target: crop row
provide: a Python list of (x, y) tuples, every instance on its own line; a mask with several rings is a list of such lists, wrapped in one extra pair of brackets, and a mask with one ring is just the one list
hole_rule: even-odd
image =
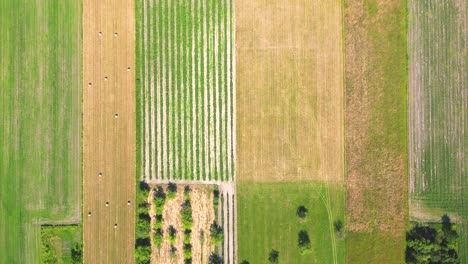
[(233, 123), (234, 96), (233, 87), (233, 42), (232, 3), (228, 1), (177, 1), (159, 0), (152, 4), (145, 0), (138, 6), (142, 11), (137, 23), (143, 27), (138, 33), (137, 55), (138, 65), (137, 85), (139, 96), (139, 138), (142, 171), (141, 176), (144, 180), (161, 179), (232, 180), (234, 165), (234, 153), (233, 138), (235, 133)]

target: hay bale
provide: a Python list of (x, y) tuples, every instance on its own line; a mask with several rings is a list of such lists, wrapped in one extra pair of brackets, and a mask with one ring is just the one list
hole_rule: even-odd
[(92, 85), (91, 81), (89, 84), (88, 82), (88, 86), (91, 87)]

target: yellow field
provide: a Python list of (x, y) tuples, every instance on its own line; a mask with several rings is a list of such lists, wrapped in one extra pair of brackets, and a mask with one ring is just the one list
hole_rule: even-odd
[(261, 1), (239, 0), (236, 4), (236, 50), (237, 144), (237, 176), (239, 181), (288, 181), (321, 180), (339, 182), (343, 181), (343, 88), (342, 23), (341, 2), (337, 0), (329, 1), (294, 0), (282, 1)]
[(135, 79), (134, 71), (135, 53), (134, 1), (101, 1), (85, 0), (83, 8), (83, 108), (84, 206), (84, 263), (133, 263), (135, 209), (133, 201), (135, 197)]

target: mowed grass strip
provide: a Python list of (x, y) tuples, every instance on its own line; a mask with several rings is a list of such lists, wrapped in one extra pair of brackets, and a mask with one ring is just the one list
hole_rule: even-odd
[[(279, 251), (279, 263), (308, 263), (344, 263), (344, 242), (335, 232), (333, 224), (336, 220), (343, 220), (344, 202), (344, 188), (330, 184), (312, 182), (308, 183), (240, 183), (237, 188), (238, 202), (238, 263), (246, 260), (252, 263), (268, 263), (269, 252), (273, 249)], [(298, 233), (302, 230), (306, 230), (310, 238), (312, 254), (301, 256), (298, 245)], [(299, 206), (305, 206), (309, 212), (303, 221), (295, 214)]]
[(409, 0), (409, 41), (408, 45), (409, 57), (409, 109), (410, 193), (410, 215), (413, 221), (439, 221), (442, 214), (448, 213), (458, 225), (458, 231), (461, 237), (459, 248), (462, 263), (468, 263), (468, 244), (466, 240), (468, 236), (468, 178), (466, 174), (466, 156), (468, 145), (466, 138), (466, 124), (468, 97), (466, 93), (466, 63), (466, 33), (467, 3), (462, 1), (419, 1)]
[(407, 79), (406, 38), (406, 1), (395, 1), (361, 0), (359, 1), (345, 1), (344, 18), (345, 38), (345, 115), (346, 139), (346, 221), (347, 225), (346, 248), (346, 263), (404, 263), (405, 233), (408, 217), (407, 136)]
[(138, 34), (138, 79), (141, 86), (138, 90), (140, 110), (143, 116), (139, 129), (143, 131), (139, 145), (142, 155), (140, 164), (141, 178), (147, 181), (167, 179), (233, 180), (233, 171), (224, 164), (234, 164), (232, 129), (232, 113), (233, 97), (223, 98), (222, 96), (232, 93), (232, 83), (226, 83), (230, 72), (221, 68), (232, 62), (232, 54), (226, 49), (227, 43), (233, 41), (232, 28), (224, 26), (230, 21), (232, 13), (227, 12), (230, 2), (192, 1), (180, 1), (158, 0), (154, 2), (147, 0), (139, 0), (137, 5), (139, 9), (136, 13), (138, 22), (143, 28)]
[(20, 0), (16, 1), (1, 0), (0, 5), (0, 88), (0, 178), (0, 263), (39, 263), (40, 251), (40, 223), (63, 223), (78, 222), (80, 218), (81, 200), (81, 36), (81, 1), (55, 1), (47, 0), (40, 3)]

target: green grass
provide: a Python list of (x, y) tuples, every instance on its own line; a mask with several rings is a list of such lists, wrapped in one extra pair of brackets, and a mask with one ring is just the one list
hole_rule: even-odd
[(366, 233), (358, 233), (348, 232), (346, 235), (346, 263), (362, 263), (362, 260), (365, 260), (365, 263), (404, 263), (404, 259), (402, 259), (402, 254), (404, 254), (406, 245), (399, 240), (395, 240), (392, 234), (384, 232)]
[[(237, 190), (238, 200), (238, 253), (239, 261), (247, 260), (251, 263), (267, 263), (269, 254), (272, 249), (279, 250), (279, 263), (344, 263), (344, 240), (337, 237), (333, 227), (333, 222), (339, 219), (343, 220), (344, 204), (344, 188), (337, 186), (331, 186), (321, 183), (302, 183), (248, 183), (238, 184)], [(309, 255), (300, 256), (298, 245), (298, 234), (300, 230), (306, 230), (310, 237), (313, 253)], [(308, 210), (308, 215), (303, 221), (296, 216), (296, 210), (299, 205), (304, 205)]]
[(410, 134), (413, 138), (414, 145), (409, 148), (415, 154), (411, 166), (414, 170), (414, 190), (411, 194), (411, 198), (414, 203), (424, 206), (425, 211), (432, 214), (435, 219), (440, 218), (440, 211), (457, 217), (461, 235), (460, 254), (463, 262), (468, 263), (468, 208), (467, 204), (468, 198), (468, 178), (465, 171), (468, 142), (466, 138), (466, 107), (468, 99), (466, 95), (466, 37), (463, 31), (466, 27), (466, 16), (467, 10), (457, 5), (455, 1), (421, 1), (409, 0), (409, 30), (410, 41), (408, 46), (410, 67), (410, 73), (414, 78), (414, 82), (410, 82), (410, 116), (421, 121), (411, 124)]
[[(75, 225), (68, 226), (41, 226), (41, 243), (42, 247), (41, 258), (41, 263), (45, 263), (45, 259), (56, 259), (58, 263), (69, 264), (74, 263), (72, 259), (72, 251), (73, 247), (77, 244), (82, 246), (82, 230), (81, 226)], [(50, 250), (46, 250), (47, 247)]]
[(79, 220), (81, 208), (81, 54), (81, 1), (57, 1), (47, 0), (40, 3), (22, 0), (16, 1), (0, 0), (0, 88), (0, 160), (0, 263), (37, 263), (40, 253), (40, 223), (74, 222)]

